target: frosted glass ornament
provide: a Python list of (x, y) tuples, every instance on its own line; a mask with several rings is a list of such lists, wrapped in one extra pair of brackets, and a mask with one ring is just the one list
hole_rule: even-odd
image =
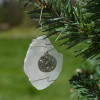
[(44, 39), (46, 36), (44, 35), (42, 36), (41, 36), (34, 40), (32, 42), (30, 45), (25, 58), (24, 63), (24, 70), (29, 79), (29, 80), (36, 89), (41, 90), (46, 88), (47, 87), (56, 80), (60, 73), (62, 69), (62, 64), (63, 58), (62, 54), (58, 53), (54, 47), (51, 43), (48, 38)]

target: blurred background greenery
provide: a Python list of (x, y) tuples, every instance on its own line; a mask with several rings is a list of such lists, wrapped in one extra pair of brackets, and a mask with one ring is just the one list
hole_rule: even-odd
[[(70, 90), (69, 80), (71, 76), (75, 74), (75, 71), (80, 63), (81, 59), (80, 58), (76, 58), (74, 57), (75, 55), (73, 52), (77, 47), (67, 51), (66, 52), (65, 47), (60, 47), (58, 46), (59, 42), (54, 42), (54, 41), (56, 37), (51, 37), (50, 39), (52, 43), (56, 48), (59, 52), (63, 53), (64, 57), (63, 64), (63, 68), (61, 73), (57, 80), (54, 83), (44, 90), (40, 91), (36, 90), (31, 84), (28, 80), (27, 76), (25, 74), (23, 69), (24, 59), (28, 48), (33, 38), (36, 38), (36, 34), (37, 30), (35, 25), (37, 22), (36, 20), (32, 20), (27, 17), (24, 11), (27, 9), (24, 9), (22, 4), (17, 2), (14, 0), (0, 0), (0, 100), (77, 100), (77, 98), (76, 97), (72, 98), (72, 94), (73, 90), (71, 88)], [(43, 34), (41, 31), (38, 33), (42, 35)]]

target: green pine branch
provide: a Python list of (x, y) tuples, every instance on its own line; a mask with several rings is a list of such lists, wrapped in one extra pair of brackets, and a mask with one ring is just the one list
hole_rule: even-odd
[[(100, 54), (100, 9), (100, 5), (98, 0), (82, 0), (85, 2), (78, 2), (78, 1), (73, 5), (71, 1), (72, 0), (43, 0), (43, 3), (42, 0), (30, 0), (24, 5), (29, 4), (33, 4), (34, 1), (34, 8), (33, 10), (28, 12), (28, 14), (30, 17), (31, 18), (36, 18), (40, 19), (40, 14), (42, 6), (43, 6), (42, 20), (41, 23), (44, 27), (43, 28), (43, 32), (47, 32), (48, 33), (47, 36), (48, 37), (56, 34), (57, 36), (56, 40), (54, 41), (61, 40), (59, 41), (64, 40), (64, 42), (60, 46), (65, 45), (68, 47), (65, 49), (69, 49), (78, 44), (84, 41), (87, 42), (88, 46), (87, 47), (82, 49), (77, 55), (77, 56), (81, 55), (84, 59), (92, 58)], [(100, 57), (96, 58), (99, 59), (100, 59)], [(40, 24), (39, 26), (41, 26)]]
[(86, 97), (87, 99), (88, 100), (100, 100), (100, 90), (98, 85), (96, 81), (92, 79), (91, 80), (88, 74), (87, 75), (85, 74), (86, 75), (79, 73), (76, 75), (75, 75), (69, 80), (71, 85), (72, 85), (72, 88), (77, 92), (78, 96), (79, 99), (83, 97)]

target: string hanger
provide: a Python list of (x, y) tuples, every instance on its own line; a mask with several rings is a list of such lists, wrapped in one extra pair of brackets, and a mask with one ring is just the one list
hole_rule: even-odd
[(41, 30), (42, 28), (42, 24), (41, 23), (43, 11), (43, 0), (42, 1), (42, 6), (40, 16), (39, 24), (41, 25)]
[(42, 20), (43, 8), (44, 8), (43, 5), (43, 0), (42, 0), (42, 4), (41, 9), (39, 22), (40, 28), (36, 30), (35, 34), (33, 35), (36, 36), (38, 39), (39, 35), (39, 31), (43, 29), (42, 26), (41, 20)]

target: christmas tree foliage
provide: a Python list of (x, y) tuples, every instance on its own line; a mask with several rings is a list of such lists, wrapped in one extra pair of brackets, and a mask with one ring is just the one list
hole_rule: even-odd
[[(42, 27), (43, 32), (49, 33), (47, 35), (47, 37), (53, 36), (51, 35), (56, 35), (57, 37), (55, 41), (61, 41), (62, 43), (58, 45), (62, 46), (65, 45), (67, 50), (79, 44), (85, 43), (85, 46), (75, 51), (76, 55), (76, 57), (80, 55), (83, 59), (84, 60), (88, 59), (86, 63), (84, 64), (81, 65), (80, 68), (81, 71), (76, 74), (78, 75), (75, 75), (69, 80), (72, 87), (78, 95), (78, 98), (82, 98), (83, 97), (87, 98), (87, 100), (100, 100), (100, 90), (99, 86), (100, 82), (100, 67), (99, 63), (100, 59), (100, 1), (98, 0), (27, 0), (29, 1), (25, 1), (25, 6), (29, 5), (33, 6), (33, 9), (30, 11), (28, 11), (28, 16), (29, 14), (30, 18), (35, 18), (39, 19), (39, 23), (38, 27)], [(89, 64), (87, 64), (88, 61)]]

